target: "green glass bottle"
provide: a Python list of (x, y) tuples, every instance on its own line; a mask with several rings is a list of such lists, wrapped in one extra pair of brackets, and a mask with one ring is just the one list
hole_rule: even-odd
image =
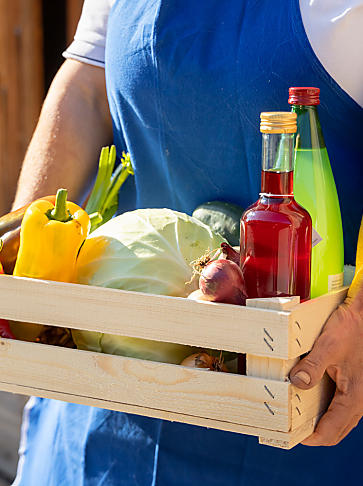
[(309, 212), (312, 219), (313, 233), (313, 242), (311, 266), (311, 298), (317, 297), (343, 285), (344, 255), (343, 235), (340, 208), (336, 187), (330, 163), (322, 132), (317, 109), (319, 102), (320, 89), (307, 87), (291, 87), (289, 91), (289, 102), (292, 106), (292, 112), (297, 113), (297, 130), (294, 155), (294, 190), (295, 200)]

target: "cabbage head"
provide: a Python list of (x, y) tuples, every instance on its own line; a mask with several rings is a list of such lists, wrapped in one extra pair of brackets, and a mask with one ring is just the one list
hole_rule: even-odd
[[(185, 297), (198, 287), (198, 278), (191, 279), (193, 271), (190, 264), (209, 250), (217, 249), (224, 239), (198, 220), (183, 213), (167, 209), (140, 209), (122, 214), (102, 225), (87, 238), (79, 253), (76, 271), (76, 282), (84, 284), (156, 294)], [(71, 332), (78, 348), (108, 353), (179, 364), (188, 355), (195, 350), (188, 346), (106, 334), (75, 330)]]

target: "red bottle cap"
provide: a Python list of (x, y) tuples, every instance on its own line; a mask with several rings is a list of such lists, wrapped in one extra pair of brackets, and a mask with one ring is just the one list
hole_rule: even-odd
[(319, 105), (320, 103), (319, 94), (320, 96), (320, 89), (315, 87), (289, 87), (289, 96), (288, 103), (294, 105)]

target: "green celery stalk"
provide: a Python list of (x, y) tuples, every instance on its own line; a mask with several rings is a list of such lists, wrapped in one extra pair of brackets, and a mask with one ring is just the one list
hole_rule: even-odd
[(85, 209), (90, 216), (91, 224), (91, 228), (90, 233), (113, 217), (117, 210), (118, 204), (118, 193), (121, 187), (129, 175), (134, 173), (129, 153), (123, 152), (120, 164), (114, 172), (116, 157), (116, 149), (113, 144), (110, 149), (107, 146), (102, 148), (99, 161), (99, 167), (95, 183)]

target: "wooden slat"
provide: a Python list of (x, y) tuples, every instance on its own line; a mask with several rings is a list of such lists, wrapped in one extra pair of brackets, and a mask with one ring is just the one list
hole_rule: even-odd
[[(0, 340), (0, 376), (7, 376), (6, 380), (0, 378), (0, 389), (10, 391), (41, 396), (182, 422), (260, 436), (260, 442), (278, 447), (290, 448), (312, 432), (314, 422), (326, 408), (331, 396), (325, 381), (311, 390), (300, 391), (284, 380), (297, 358), (281, 358), (272, 353), (289, 354), (288, 336), (296, 340), (296, 328), (310, 330), (303, 333), (302, 349), (307, 349), (313, 342), (322, 324), (339, 302), (344, 299), (346, 290), (340, 290), (296, 307), (291, 301), (275, 303), (273, 309), (288, 305), (291, 311), (270, 310), (191, 301), (186, 299), (152, 295), (71, 284), (2, 276), (0, 280), (0, 316), (17, 320), (111, 333), (243, 352), (247, 351), (248, 371), (262, 378), (211, 372), (179, 366), (17, 341)], [(253, 305), (264, 305), (256, 301)]]
[(0, 317), (21, 321), (67, 327), (78, 329), (100, 331), (106, 333), (184, 344), (284, 359), (294, 358), (311, 349), (314, 341), (326, 319), (346, 294), (346, 289), (339, 290), (300, 305), (290, 312), (269, 310), (206, 302), (199, 302), (182, 298), (152, 295), (90, 286), (12, 277), (3, 275), (0, 279)]
[(310, 419), (306, 422), (296, 429), (286, 434), (280, 433), (274, 433), (272, 430), (271, 433), (262, 433), (259, 437), (259, 444), (266, 445), (278, 448), (287, 449), (291, 449), (296, 445), (300, 443), (312, 433), (321, 415), (319, 415)]
[[(288, 378), (288, 374), (298, 361), (299, 357), (288, 359), (283, 359), (271, 358), (263, 356), (256, 356), (252, 354), (246, 354), (246, 373), (248, 376), (263, 377), (281, 381), (286, 381)], [(251, 299), (247, 299), (246, 303), (247, 307), (251, 307), (263, 309), (270, 309), (278, 311), (288, 311), (300, 303), (300, 297), (296, 296), (291, 297), (261, 298)], [(265, 329), (265, 340), (270, 347), (274, 347), (274, 339)]]
[(317, 416), (326, 410), (333, 396), (335, 389), (335, 385), (326, 374), (325, 374), (322, 380), (313, 388), (309, 390), (302, 390), (292, 385), (290, 390), (291, 394), (291, 414), (292, 420), (291, 424), (293, 431), (306, 423), (307, 417), (309, 418)]
[(102, 400), (105, 408), (129, 411), (132, 406), (135, 412), (150, 416), (156, 411), (180, 414), (243, 425), (252, 424), (256, 427), (288, 432), (290, 428), (290, 421), (288, 399), (291, 385), (287, 383), (224, 373), (219, 373), (167, 364), (45, 345), (2, 339), (0, 343), (0, 388), (6, 391), (6, 384), (27, 387), (27, 394), (33, 388), (43, 391), (42, 396), (49, 392), (64, 393), (64, 400), (79, 403), (79, 397)]
[[(183, 298), (160, 296), (97, 287), (6, 276), (0, 276), (0, 317), (21, 321), (62, 326), (78, 329), (93, 330), (108, 333), (192, 345), (229, 351), (246, 352), (284, 358), (288, 350), (288, 312), (267, 311), (226, 304), (218, 304), (207, 302), (198, 302)], [(265, 341), (266, 331), (274, 338), (273, 349)]]
[(289, 338), (290, 348), (288, 354), (292, 357), (306, 353), (311, 349), (316, 339), (321, 332), (323, 325), (331, 314), (339, 304), (343, 302), (347, 294), (348, 287), (344, 287), (319, 297), (303, 303), (293, 309), (290, 314), (289, 318), (290, 340)]
[(42, 0), (0, 0), (0, 148), (0, 169), (2, 175), (0, 189), (0, 214), (7, 212), (10, 208), (14, 195), (18, 176), (22, 161), (38, 117), (44, 93), (43, 79), (42, 28), (41, 14)]
[[(246, 372), (248, 376), (263, 377), (278, 380), (286, 380), (290, 371), (298, 361), (300, 355), (310, 350), (315, 340), (321, 331), (323, 325), (331, 313), (344, 299), (347, 292), (347, 288), (343, 288), (320, 297), (299, 305), (299, 297), (262, 299), (251, 299), (247, 300), (247, 306), (264, 309), (264, 308), (273, 309), (278, 311), (291, 310), (289, 322), (290, 336), (290, 355), (297, 356), (296, 358), (286, 359), (281, 359), (271, 358), (264, 356), (258, 356), (248, 353), (246, 357)], [(273, 337), (265, 329), (265, 339), (272, 348), (275, 345)]]
[[(307, 418), (312, 418), (317, 416), (326, 410), (331, 400), (334, 390), (334, 386), (326, 374), (321, 381), (312, 390), (301, 390), (291, 385), (290, 392), (289, 402), (291, 418), (291, 431), (295, 432), (307, 422)], [(276, 380), (286, 381), (289, 373), (292, 368), (296, 363), (298, 359), (286, 360), (281, 360), (270, 358), (257, 357), (252, 355), (247, 355), (247, 376), (258, 376)]]
[(289, 373), (299, 360), (299, 358), (294, 358), (287, 360), (278, 359), (272, 358), (268, 358), (247, 354), (246, 359), (246, 373), (248, 376), (269, 378), (270, 379), (282, 381), (287, 381)]
[[(322, 391), (326, 388), (324, 383), (311, 390), (301, 391), (289, 384), (268, 380), (222, 374), (169, 365), (31, 343), (0, 340), (0, 389), (10, 392), (49, 398), (175, 421), (251, 435), (259, 436), (261, 443), (290, 449), (312, 432), (315, 418), (323, 411), (329, 397), (322, 399)], [(294, 428), (289, 428), (291, 396), (295, 407), (300, 408), (292, 414)], [(299, 394), (298, 402), (294, 395)]]
[(292, 297), (285, 297), (263, 298), (255, 298), (246, 300), (246, 306), (249, 307), (259, 308), (273, 310), (284, 311), (288, 311), (297, 306), (300, 302), (300, 296), (294, 296)]
[(133, 406), (125, 404), (119, 404), (115, 402), (106, 402), (101, 399), (80, 396), (74, 397), (73, 395), (47, 390), (43, 390), (38, 388), (0, 382), (0, 388), (10, 393), (31, 395), (74, 403), (102, 408), (108, 408), (112, 410), (146, 416), (176, 422), (187, 423), (193, 425), (249, 435), (255, 436), (259, 437), (259, 443), (285, 449), (290, 449), (299, 443), (313, 432), (316, 422), (319, 417), (314, 417), (310, 419), (296, 430), (289, 432), (283, 432), (256, 427), (214, 420), (176, 413)]
[[(259, 436), (262, 443), (279, 447), (290, 448), (312, 432), (314, 422), (326, 408), (331, 396), (325, 381), (310, 390), (302, 391), (283, 381), (296, 360), (247, 355), (254, 361), (254, 373), (262, 378), (220, 373), (122, 357), (10, 340), (0, 340), (0, 389), (19, 393), (30, 394), (160, 418)], [(313, 323), (313, 329), (318, 330), (317, 319), (322, 323), (337, 304), (344, 299), (345, 290), (337, 291), (310, 302), (306, 312), (297, 313), (305, 304), (294, 307), (289, 311), (268, 310), (192, 301), (186, 299), (152, 295), (71, 284), (2, 276), (0, 280), (0, 316), (20, 320), (78, 328), (217, 348), (238, 351), (261, 349), (261, 338), (268, 336), (270, 345), (285, 352), (288, 347), (279, 345), (292, 330), (297, 315), (303, 327)], [(262, 371), (258, 372), (256, 362), (263, 362)], [(290, 303), (280, 302), (284, 307)], [(314, 338), (311, 332), (307, 339)]]

